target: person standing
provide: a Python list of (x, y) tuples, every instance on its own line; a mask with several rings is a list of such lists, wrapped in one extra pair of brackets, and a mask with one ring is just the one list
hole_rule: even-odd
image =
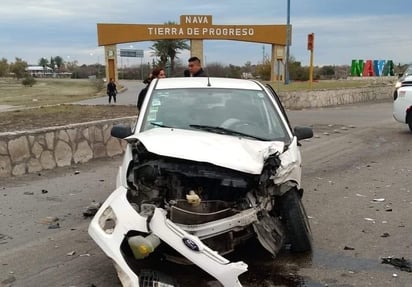
[(111, 102), (112, 96), (115, 104), (116, 102), (116, 98), (117, 90), (116, 85), (113, 79), (111, 78), (107, 86), (107, 94), (109, 98), (108, 101), (110, 105)]
[(207, 77), (207, 75), (203, 69), (201, 65), (201, 62), (199, 58), (194, 56), (194, 57), (189, 58), (188, 63), (189, 61), (188, 68), (191, 77)]
[(166, 78), (166, 74), (164, 69), (162, 68), (155, 68), (151, 73), (148, 79), (147, 79), (143, 82), (146, 83), (146, 87), (141, 90), (138, 96), (137, 105), (138, 110), (140, 111), (142, 105), (147, 92), (149, 87), (152, 80), (156, 78)]

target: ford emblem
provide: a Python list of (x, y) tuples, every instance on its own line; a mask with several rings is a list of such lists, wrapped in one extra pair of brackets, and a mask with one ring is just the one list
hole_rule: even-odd
[(199, 246), (192, 240), (188, 238), (182, 238), (183, 242), (187, 247), (193, 251), (198, 251), (196, 252), (200, 251)]

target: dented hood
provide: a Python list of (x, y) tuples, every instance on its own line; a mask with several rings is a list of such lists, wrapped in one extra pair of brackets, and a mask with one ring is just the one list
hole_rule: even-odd
[(265, 159), (271, 154), (278, 152), (282, 153), (284, 146), (284, 142), (268, 142), (233, 136), (217, 134), (203, 131), (197, 131), (177, 129), (163, 128), (160, 127), (151, 129), (129, 137), (138, 139), (146, 148), (150, 152), (163, 156), (171, 157), (201, 162), (207, 162), (219, 166), (251, 174), (260, 174), (262, 170)]

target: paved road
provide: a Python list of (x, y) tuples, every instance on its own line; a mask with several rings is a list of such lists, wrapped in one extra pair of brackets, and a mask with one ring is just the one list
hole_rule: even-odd
[[(120, 80), (120, 84), (125, 87), (125, 90), (117, 95), (117, 104), (124, 105), (136, 105), (137, 101), (137, 96), (141, 89), (145, 87), (142, 81), (138, 80)], [(108, 96), (97, 98), (77, 102), (77, 104), (92, 105), (101, 105), (108, 104)]]
[[(410, 286), (412, 274), (381, 264), (380, 256), (394, 256), (412, 259), (412, 224), (410, 218), (412, 195), (410, 184), (412, 170), (410, 166), (412, 137), (406, 125), (397, 124), (391, 117), (391, 103), (382, 103), (289, 112), (293, 125), (313, 125), (316, 138), (303, 142), (302, 151), (304, 165), (303, 170), (304, 202), (309, 216), (314, 237), (314, 250), (312, 255), (300, 256), (291, 255), (284, 251), (275, 261), (255, 246), (248, 246), (239, 252), (249, 265), (249, 271), (241, 278), (245, 286), (305, 286), (309, 287), (328, 286), (342, 287), (359, 286)], [(116, 168), (121, 163), (121, 157), (112, 160), (100, 160), (76, 167), (58, 169), (40, 174), (7, 179), (0, 183), (0, 281), (5, 286), (64, 286), (91, 287), (120, 286), (111, 263), (88, 236), (86, 231), (89, 220), (82, 218), (82, 211), (92, 200), (103, 201), (114, 187)], [(169, 265), (183, 282), (183, 286), (219, 286), (197, 269)], [(59, 217), (60, 229), (47, 229), (47, 216)], [(49, 191), (42, 194), (42, 189)]]

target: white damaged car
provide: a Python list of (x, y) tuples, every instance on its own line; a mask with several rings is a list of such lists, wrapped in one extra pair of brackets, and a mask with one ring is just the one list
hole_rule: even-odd
[(150, 86), (135, 127), (113, 126), (112, 136), (124, 139), (128, 142), (122, 164), (119, 168), (116, 189), (107, 199), (96, 214), (89, 227), (89, 234), (99, 246), (113, 261), (123, 286), (175, 286), (169, 282), (160, 283), (156, 276), (147, 276), (135, 267), (157, 258), (166, 259), (175, 262), (195, 264), (227, 287), (242, 286), (238, 276), (247, 271), (248, 266), (243, 261), (231, 262), (223, 256), (234, 251), (239, 244), (257, 239), (264, 248), (274, 256), (285, 246), (296, 252), (310, 251), (312, 242), (310, 226), (301, 200), (303, 193), (301, 186), (301, 158), (298, 140), (313, 137), (312, 128), (297, 127), (292, 130), (279, 98), (271, 87), (262, 85), (259, 81), (204, 77), (199, 78), (171, 78), (154, 80)]
[[(393, 115), (395, 119), (399, 122), (408, 124), (410, 130), (412, 133), (412, 75), (408, 74), (400, 79), (395, 86), (393, 108)], [(409, 73), (411, 72), (412, 68), (409, 68)]]

